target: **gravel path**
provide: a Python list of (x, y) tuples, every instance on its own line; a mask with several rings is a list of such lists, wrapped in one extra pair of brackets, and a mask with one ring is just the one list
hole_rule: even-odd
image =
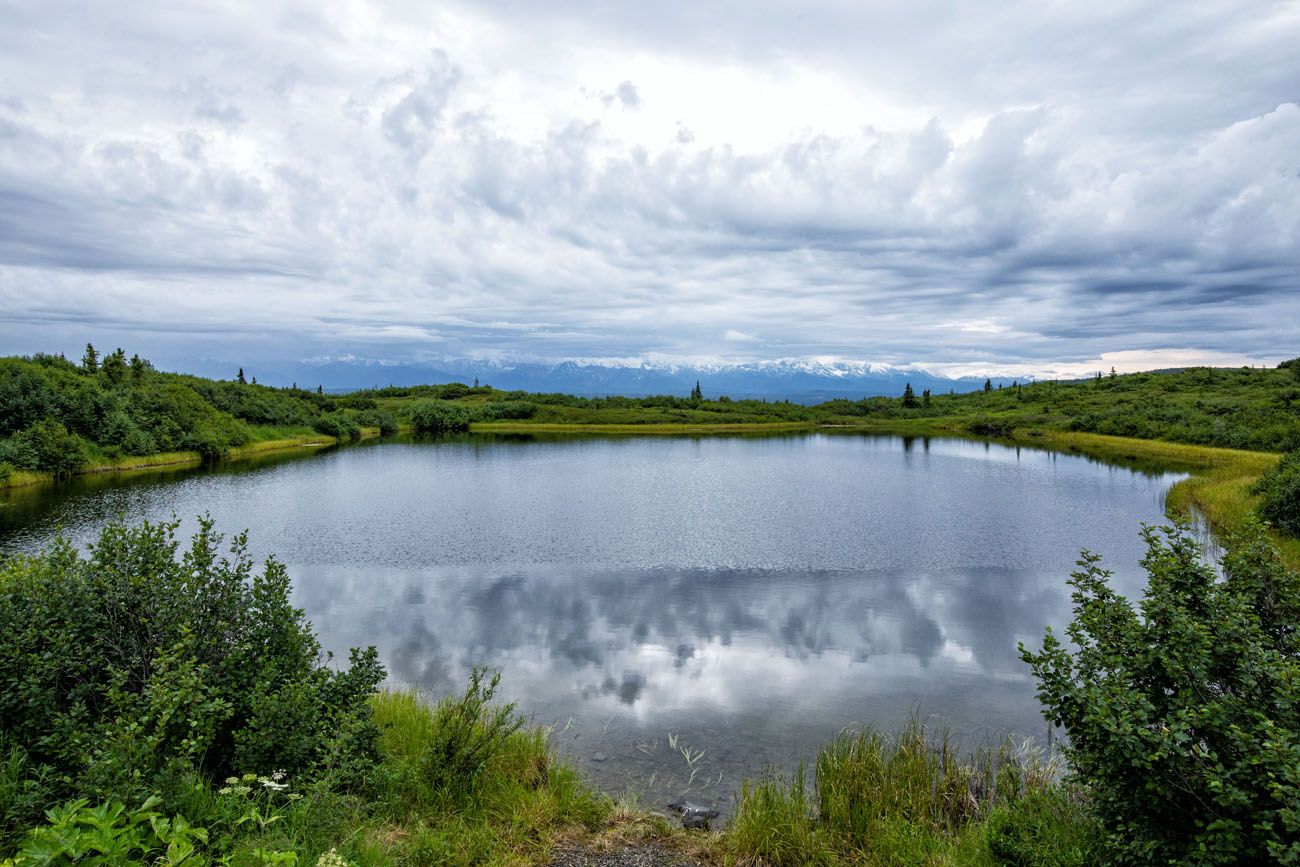
[(667, 851), (653, 844), (629, 846), (620, 850), (601, 852), (577, 848), (559, 851), (548, 867), (702, 867), (699, 863), (677, 853)]

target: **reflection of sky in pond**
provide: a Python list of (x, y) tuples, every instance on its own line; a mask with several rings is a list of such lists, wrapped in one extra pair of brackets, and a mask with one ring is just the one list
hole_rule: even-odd
[[(27, 547), (61, 521), (80, 540), (108, 513), (192, 516), (209, 510), (225, 530), (249, 527), (255, 551), (278, 554), (290, 567), (298, 598), (331, 650), (377, 643), (394, 680), (441, 694), (458, 689), (473, 663), (502, 668), (504, 691), (538, 721), (557, 724), (561, 740), (611, 788), (632, 785), (655, 797), (687, 785), (707, 800), (734, 791), (739, 775), (771, 762), (789, 766), (848, 723), (896, 726), (914, 711), (941, 720), (971, 740), (1045, 730), (1016, 641), (1038, 644), (1044, 624), (1062, 625), (1070, 614), (1066, 578), (1081, 547), (1101, 551), (1123, 593), (1138, 591), (1139, 521), (1160, 522), (1163, 494), (1173, 477), (1145, 475), (1068, 456), (962, 441), (816, 435), (757, 439), (638, 439), (519, 442), (396, 443), (342, 450), (307, 460), (107, 488), (71, 489), (60, 498), (10, 511), (5, 534)], [(681, 747), (706, 753), (688, 765)]]

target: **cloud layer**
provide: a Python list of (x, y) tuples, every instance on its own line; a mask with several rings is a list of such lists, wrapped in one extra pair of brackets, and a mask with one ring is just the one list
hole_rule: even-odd
[(32, 2), (0, 5), (7, 25), (0, 33), (0, 338), (7, 351), (71, 350), (87, 339), (127, 346), (184, 367), (187, 361), (337, 356), (411, 360), (434, 356), (762, 358), (832, 356), (964, 370), (1093, 368), (1104, 355), (1140, 366), (1178, 360), (1278, 360), (1300, 343), (1300, 5), (1212, 1), (1176, 11), (1161, 3), (1006, 4), (996, 10), (940, 4), (603, 4), (284, 4), (169, 5), (165, 11)]

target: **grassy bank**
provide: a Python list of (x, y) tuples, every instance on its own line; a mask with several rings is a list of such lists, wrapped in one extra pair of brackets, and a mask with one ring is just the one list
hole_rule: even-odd
[[(203, 462), (201, 454), (196, 451), (178, 451), (142, 456), (125, 456), (95, 459), (73, 472), (71, 476), (110, 474), (127, 474), (135, 472), (165, 470), (183, 470), (200, 466)], [(312, 451), (337, 445), (337, 437), (313, 432), (287, 433), (281, 430), (272, 430), (273, 436), (255, 440), (245, 445), (232, 447), (226, 450), (226, 460), (238, 460), (281, 451)], [(57, 480), (52, 472), (13, 470), (8, 477), (0, 481), (0, 488), (16, 488), (54, 485)], [(362, 428), (362, 439), (378, 437), (379, 428)]]
[(683, 422), (653, 422), (620, 424), (598, 423), (572, 424), (508, 421), (504, 422), (477, 422), (471, 425), (470, 431), (477, 433), (516, 434), (633, 435), (649, 436), (664, 435), (773, 433), (806, 431), (815, 430), (816, 424), (812, 422), (691, 423)]
[(847, 731), (821, 749), (810, 768), (793, 776), (774, 773), (744, 783), (737, 794), (734, 820), (711, 831), (685, 831), (661, 806), (614, 799), (589, 785), (571, 762), (551, 748), (546, 728), (522, 728), (502, 738), (478, 774), (449, 786), (429, 780), (429, 752), (446, 743), (453, 720), (469, 719), (476, 737), (489, 738), (493, 712), (490, 707), (466, 709), (463, 698), (430, 703), (413, 691), (388, 691), (374, 696), (375, 719), (382, 729), (380, 785), (369, 804), (335, 812), (329, 825), (316, 804), (307, 803), (271, 834), (248, 838), (243, 846), (296, 851), (307, 864), (332, 849), (359, 867), (398, 864), (544, 864), (569, 849), (608, 851), (649, 844), (713, 865), (990, 865), (1028, 863), (1085, 865), (1099, 833), (1086, 815), (1082, 796), (1062, 783), (1060, 762), (1031, 747), (1011, 744), (963, 753), (916, 722), (892, 735), (871, 730)]

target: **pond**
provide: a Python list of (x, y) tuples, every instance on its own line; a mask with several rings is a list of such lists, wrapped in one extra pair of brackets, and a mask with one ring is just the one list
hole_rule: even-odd
[(1013, 733), (1042, 737), (1047, 733), (1017, 641), (1037, 647), (1045, 626), (1061, 627), (1070, 616), (1068, 577), (1082, 547), (1101, 553), (1121, 592), (1137, 596), (1142, 587), (1140, 522), (1162, 523), (1164, 494), (1180, 475), (1113, 467), (1075, 456), (974, 441), (818, 433), (775, 437), (534, 438), (473, 436), (439, 441), (389, 440), (310, 455), (182, 473), (83, 479), (46, 491), (10, 491), (0, 503), (0, 550), (34, 550), (60, 531), (84, 544), (110, 516), (181, 518), (187, 535), (199, 513), (209, 513), (225, 533), (249, 529), (252, 552), (281, 558), (293, 577), (296, 603), (305, 609), (327, 649), (344, 655), (350, 645), (377, 645), (393, 683), (441, 695), (462, 689), (472, 665), (502, 670), (502, 692), (536, 723), (553, 726), (556, 745), (576, 758), (607, 791), (634, 790), (648, 805), (682, 792), (726, 809), (742, 778), (770, 765), (789, 769), (846, 726), (870, 724), (893, 730), (914, 714), (973, 748)]

